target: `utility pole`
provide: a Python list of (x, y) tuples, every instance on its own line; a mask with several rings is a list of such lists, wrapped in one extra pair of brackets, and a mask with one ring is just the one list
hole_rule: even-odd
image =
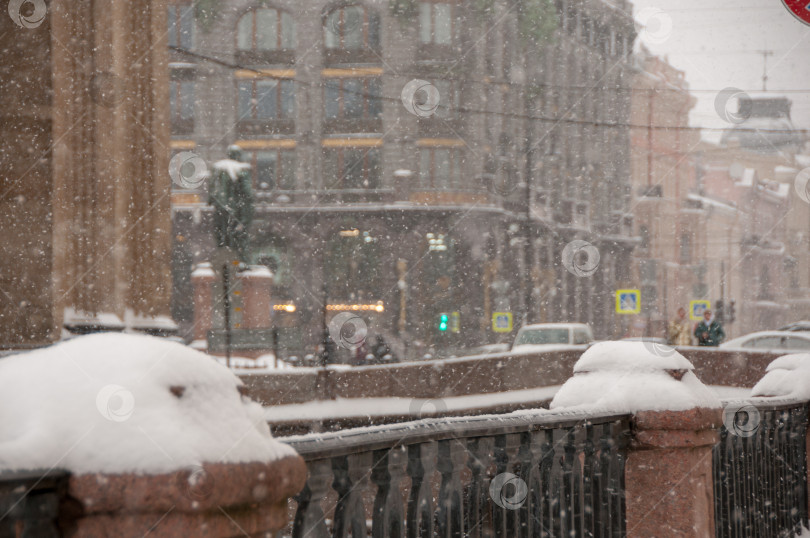
[(524, 254), (525, 264), (523, 277), (524, 289), (524, 324), (530, 324), (533, 320), (534, 303), (533, 298), (533, 264), (534, 260), (533, 249), (533, 231), (531, 213), (531, 182), (533, 162), (533, 147), (532, 143), (533, 127), (531, 116), (531, 96), (533, 85), (525, 88), (525, 107), (527, 115), (526, 134), (526, 147), (525, 164), (526, 168), (524, 176), (525, 184), (525, 235)]
[(324, 266), (324, 280), (322, 294), (323, 292), (322, 325), (322, 347), (321, 366), (324, 368), (335, 359), (334, 353), (336, 352), (335, 345), (331, 340), (327, 322), (328, 308), (327, 309), (328, 297), (327, 286), (325, 278), (325, 264)]
[(652, 175), (653, 153), (653, 143), (652, 132), (653, 112), (654, 94), (655, 88), (651, 87), (648, 92), (648, 115), (647, 138), (647, 176), (648, 188), (652, 187)]
[(767, 71), (767, 57), (773, 55), (775, 51), (764, 49), (760, 50), (754, 51), (759, 54), (762, 54), (763, 58), (763, 64), (762, 87), (762, 91), (767, 91), (767, 78), (768, 80)]

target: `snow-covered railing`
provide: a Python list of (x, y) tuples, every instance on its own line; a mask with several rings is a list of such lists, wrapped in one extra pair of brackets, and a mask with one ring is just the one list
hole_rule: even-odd
[(593, 346), (575, 363), (574, 374), (555, 395), (549, 410), (519, 411), (511, 414), (470, 417), (448, 417), (287, 438), (286, 442), (302, 453), (309, 470), (309, 482), (298, 498), (290, 536), (430, 536), (626, 536), (631, 538), (653, 536), (792, 536), (808, 521), (807, 446), (808, 401), (810, 397), (810, 355), (782, 357), (773, 361), (746, 401), (722, 401), (696, 376), (697, 368), (675, 349), (636, 342), (605, 342)]
[(630, 424), (628, 415), (593, 415), (538, 412), (522, 412), (504, 416), (430, 419), (400, 424), (351, 430), (340, 433), (314, 434), (285, 440), (308, 462), (309, 478), (306, 486), (298, 497), (294, 522), (286, 534), (295, 537), (359, 536), (400, 537), (405, 536), (472, 537), (495, 536), (624, 536), (624, 462)]
[(713, 450), (714, 499), (715, 505), (715, 536), (719, 538), (791, 536), (799, 531), (808, 518), (807, 447), (808, 402), (768, 401), (760, 397), (749, 400), (726, 402), (723, 426), (720, 431), (720, 441)]

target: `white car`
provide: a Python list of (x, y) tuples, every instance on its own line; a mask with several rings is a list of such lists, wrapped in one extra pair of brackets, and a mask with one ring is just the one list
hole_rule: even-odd
[(783, 352), (795, 352), (810, 351), (810, 333), (779, 331), (764, 331), (753, 333), (727, 341), (718, 347), (723, 348)]
[(577, 323), (549, 323), (527, 325), (520, 328), (512, 346), (512, 350), (518, 349), (525, 350), (532, 348), (558, 347), (568, 345), (587, 345), (593, 342), (593, 335), (591, 329), (587, 324)]

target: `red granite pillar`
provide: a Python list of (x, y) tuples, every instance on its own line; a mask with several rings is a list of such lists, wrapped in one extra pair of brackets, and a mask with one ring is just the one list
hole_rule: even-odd
[(273, 275), (266, 267), (252, 267), (248, 270), (238, 274), (242, 284), (243, 302), (243, 309), (242, 328), (267, 328), (271, 326), (270, 312), (271, 306), (271, 287), (273, 280)]
[(216, 275), (212, 268), (210, 263), (200, 263), (192, 273), (191, 278), (194, 289), (194, 341), (205, 341), (207, 337), (207, 331), (211, 329), (213, 324), (212, 319), (213, 312), (212, 295), (212, 284), (216, 279)]
[(692, 409), (684, 411), (646, 411), (637, 413), (633, 419), (633, 433), (625, 469), (627, 537), (714, 537), (714, 506), (712, 468), (712, 448), (718, 441), (718, 429), (722, 422), (722, 411), (718, 409)]
[(307, 474), (306, 464), (300, 456), (294, 454), (272, 462), (232, 463), (206, 463), (165, 474), (83, 474), (71, 476), (68, 487), (71, 510), (64, 510), (60, 523), (67, 538), (87, 538), (103, 536), (147, 536), (161, 538), (184, 536), (219, 538), (238, 536), (272, 536), (285, 527), (288, 519), (288, 498), (297, 494), (305, 485)]

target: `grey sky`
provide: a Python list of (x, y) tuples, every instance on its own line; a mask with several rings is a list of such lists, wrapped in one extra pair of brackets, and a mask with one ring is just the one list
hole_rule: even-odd
[[(651, 14), (648, 33), (641, 30), (640, 38), (654, 54), (667, 56), (673, 66), (684, 71), (689, 85), (698, 101), (690, 116), (691, 126), (723, 127), (728, 125), (715, 113), (714, 100), (717, 92), (727, 87), (738, 88), (757, 96), (762, 87), (763, 56), (755, 51), (766, 49), (774, 52), (768, 57), (767, 90), (793, 90), (789, 92), (773, 92), (790, 98), (793, 102), (792, 119), (797, 128), (810, 129), (810, 26), (802, 24), (783, 5), (780, 0), (748, 0), (744, 1), (714, 0), (681, 0), (676, 3), (657, 0), (633, 0), (636, 18), (646, 8), (646, 14)], [(718, 132), (704, 131), (704, 137), (715, 142), (719, 137)], [(651, 8), (657, 8), (662, 11), (656, 14)], [(671, 32), (667, 30), (671, 19)]]

